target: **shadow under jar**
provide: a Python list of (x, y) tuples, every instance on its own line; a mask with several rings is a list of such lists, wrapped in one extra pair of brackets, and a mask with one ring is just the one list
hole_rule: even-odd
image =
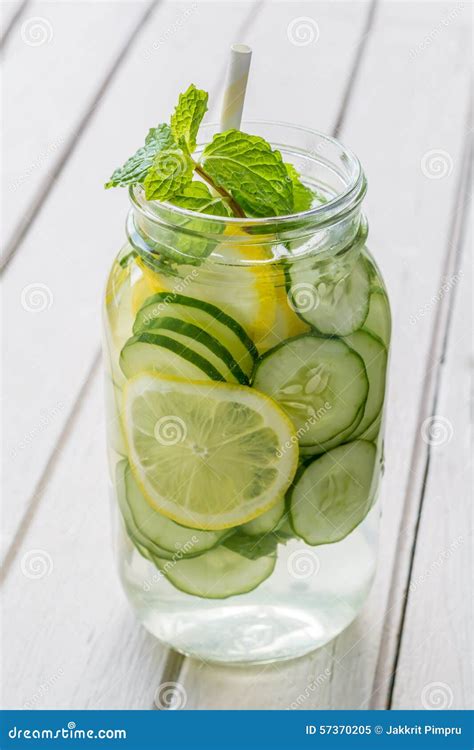
[[(366, 246), (367, 226), (360, 207), (367, 187), (358, 159), (335, 140), (313, 131), (277, 123), (248, 122), (242, 129), (267, 138), (298, 170), (306, 184), (315, 190), (314, 206), (303, 214), (265, 219), (234, 219), (206, 216), (145, 199), (140, 187), (132, 190), (126, 242), (115, 261), (108, 280), (104, 307), (108, 450), (116, 552), (122, 585), (140, 622), (161, 641), (184, 653), (215, 662), (263, 662), (297, 657), (327, 643), (351, 623), (366, 599), (375, 571), (379, 511), (378, 494), (383, 462), (383, 412), (391, 321), (387, 293), (379, 271)], [(207, 125), (202, 132), (209, 141), (217, 128)]]

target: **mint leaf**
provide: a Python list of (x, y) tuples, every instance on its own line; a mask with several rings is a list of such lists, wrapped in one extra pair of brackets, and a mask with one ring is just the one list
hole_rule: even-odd
[(177, 142), (183, 137), (189, 153), (193, 152), (196, 146), (196, 141), (199, 128), (204, 115), (207, 110), (208, 95), (205, 91), (198, 89), (192, 83), (184, 94), (180, 94), (177, 106), (171, 118), (171, 130)]
[(300, 179), (299, 174), (293, 164), (289, 163), (285, 163), (288, 177), (292, 183), (293, 193), (293, 205), (292, 210), (296, 213), (308, 210), (312, 205), (314, 197), (313, 191), (302, 183)]
[(252, 536), (245, 534), (240, 528), (222, 543), (223, 545), (235, 552), (249, 559), (255, 560), (263, 556), (274, 554), (279, 543), (284, 544), (293, 536), (278, 528), (273, 531), (257, 536)]
[(132, 185), (143, 182), (149, 170), (158, 151), (169, 146), (174, 140), (169, 125), (163, 123), (154, 128), (150, 129), (146, 137), (144, 146), (139, 149), (134, 155), (127, 160), (123, 166), (115, 170), (110, 179), (105, 185), (106, 189), (111, 187)]
[[(148, 245), (152, 247), (153, 256), (148, 253), (148, 260), (144, 256), (143, 260), (163, 272), (168, 265), (168, 273), (174, 264), (182, 265), (197, 266), (212, 252), (219, 243), (221, 235), (225, 227), (224, 223), (212, 219), (212, 216), (229, 216), (229, 209), (219, 196), (213, 196), (206, 185), (198, 181), (194, 181), (185, 186), (181, 192), (174, 195), (168, 200), (173, 204), (191, 211), (190, 215), (174, 215), (173, 225), (168, 226), (165, 222), (156, 226), (154, 232), (153, 243), (148, 239)], [(176, 231), (176, 225), (181, 227), (184, 231)], [(211, 214), (204, 218), (201, 213)]]
[(249, 559), (254, 560), (260, 557), (274, 554), (277, 547), (278, 541), (272, 533), (256, 537), (250, 536), (239, 530), (238, 530), (224, 541), (223, 545), (229, 549)]
[(213, 196), (207, 186), (203, 182), (193, 181), (183, 189), (181, 193), (174, 195), (171, 201), (174, 205), (190, 210), (205, 214), (217, 216), (229, 216), (230, 212), (224, 201), (218, 196)]
[(172, 139), (169, 146), (157, 152), (143, 182), (146, 200), (168, 200), (181, 191), (191, 181), (194, 167), (193, 163), (188, 154)]
[(211, 143), (205, 147), (202, 157), (203, 168), (216, 185), (225, 189), (247, 214), (257, 217), (280, 215), (290, 213), (293, 208), (293, 187), (280, 153), (272, 148), (263, 138), (232, 129), (215, 135)]

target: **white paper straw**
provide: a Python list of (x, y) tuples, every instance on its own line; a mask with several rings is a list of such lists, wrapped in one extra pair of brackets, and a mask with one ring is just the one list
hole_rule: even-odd
[(239, 129), (241, 122), (248, 77), (252, 53), (251, 48), (244, 44), (234, 44), (231, 48), (231, 52), (221, 114), (220, 129), (224, 131), (232, 128)]

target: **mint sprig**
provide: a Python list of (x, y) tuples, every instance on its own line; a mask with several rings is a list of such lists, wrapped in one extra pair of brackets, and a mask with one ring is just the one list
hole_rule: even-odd
[[(217, 133), (203, 151), (199, 162), (193, 156), (201, 122), (207, 110), (208, 94), (192, 85), (180, 96), (169, 125), (164, 123), (150, 130), (142, 147), (121, 167), (115, 170), (105, 188), (143, 184), (146, 199), (166, 201), (196, 212), (222, 216), (229, 215), (255, 217), (277, 216), (305, 210), (311, 206), (314, 194), (301, 181), (294, 165), (284, 163), (280, 153), (261, 137), (234, 130)], [(193, 179), (196, 174), (203, 182)]]

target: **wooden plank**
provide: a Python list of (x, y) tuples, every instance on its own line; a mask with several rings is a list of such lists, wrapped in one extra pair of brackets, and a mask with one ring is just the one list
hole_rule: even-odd
[(401, 646), (394, 683), (392, 709), (436, 708), (469, 709), (472, 705), (472, 608), (469, 596), (472, 563), (471, 454), (469, 442), (471, 424), (468, 407), (472, 375), (472, 260), (469, 250), (472, 245), (472, 234), (467, 234), (465, 242), (463, 262), (446, 281), (438, 296), (431, 304), (436, 305), (449, 293), (456, 296), (445, 360), (442, 365), (440, 392), (435, 405), (435, 413), (422, 428), (430, 449), (430, 462), (410, 582)]
[(11, 35), (4, 54), (3, 89), (4, 118), (3, 125), (4, 156), (2, 178), (3, 204), (3, 263), (9, 258), (53, 180), (61, 163), (80, 134), (84, 118), (94, 105), (95, 98), (116, 64), (119, 55), (128, 42), (130, 34), (149, 6), (149, 2), (121, 2), (118, 14), (116, 4), (104, 2), (89, 3), (70, 1), (61, 3), (40, 0), (29, 4)]
[[(412, 465), (412, 449), (430, 354), (430, 336), (434, 323), (433, 312), (423, 314), (417, 326), (410, 324), (425, 299), (429, 300), (439, 287), (449, 247), (450, 222), (458, 200), (456, 189), (462, 167), (468, 90), (469, 86), (467, 8), (452, 4), (382, 4), (377, 13), (340, 137), (357, 152), (368, 173), (369, 187), (367, 210), (371, 226), (370, 244), (386, 276), (392, 300), (395, 321), (388, 409), (386, 475), (382, 491), (384, 503), (381, 533), (379, 571), (368, 603), (353, 625), (333, 643), (309, 657), (288, 665), (275, 665), (247, 670), (238, 677), (229, 669), (186, 662), (180, 679), (191, 696), (188, 708), (363, 708), (375, 703), (385, 705), (388, 689), (385, 677), (374, 686), (374, 678), (384, 627), (386, 606), (400, 612), (404, 592), (389, 592), (393, 568), (404, 570), (400, 578), (406, 584), (410, 550), (426, 456), (420, 453)], [(435, 150), (446, 152), (440, 159), (447, 162), (446, 174), (439, 180), (432, 172), (437, 163)], [(404, 557), (400, 559), (397, 532), (408, 540)], [(394, 651), (390, 651), (383, 668), (390, 674)], [(425, 38), (434, 39), (418, 51)], [(441, 23), (442, 33), (432, 34)]]
[[(214, 56), (202, 56), (202, 46), (212, 42), (217, 57), (225, 62), (227, 48), (258, 10), (256, 2), (198, 6), (170, 3), (160, 7), (140, 36), (124, 68), (103, 99), (88, 130), (51, 193), (20, 253), (8, 268), (5, 304), (16, 312), (14, 331), (6, 332), (5, 344), (12, 366), (5, 387), (9, 423), (26, 416), (19, 431), (6, 448), (11, 467), (4, 524), (5, 542), (10, 546), (5, 587), (6, 636), (13, 645), (6, 666), (8, 676), (5, 703), (10, 707), (31, 703), (36, 707), (150, 708), (161, 675), (165, 651), (138, 626), (119, 594), (110, 553), (109, 524), (104, 505), (107, 473), (102, 436), (103, 427), (101, 382), (88, 380), (99, 341), (101, 291), (107, 270), (122, 240), (127, 201), (126, 192), (104, 193), (100, 185), (117, 163), (117, 153), (124, 155), (137, 147), (151, 123), (168, 116), (178, 93), (183, 88), (182, 49), (187, 49), (196, 82), (209, 88), (216, 104), (223, 71), (216, 66)], [(44, 550), (53, 560), (53, 571), (40, 580), (23, 578), (20, 566), (25, 554), (34, 549)], [(21, 307), (21, 291), (34, 280), (46, 284), (52, 295), (52, 305), (35, 314)], [(161, 91), (150, 71), (151, 60), (157, 72), (165, 71)], [(137, 108), (124, 107), (124, 92), (134, 92)], [(228, 31), (215, 42), (215, 22)], [(34, 404), (34, 414), (26, 414), (25, 403)], [(85, 381), (84, 389), (77, 405), (78, 392)], [(58, 249), (57, 237), (66, 238)], [(13, 547), (10, 543), (21, 525)], [(173, 45), (166, 44), (174, 33)], [(46, 412), (39, 422), (40, 409)]]

